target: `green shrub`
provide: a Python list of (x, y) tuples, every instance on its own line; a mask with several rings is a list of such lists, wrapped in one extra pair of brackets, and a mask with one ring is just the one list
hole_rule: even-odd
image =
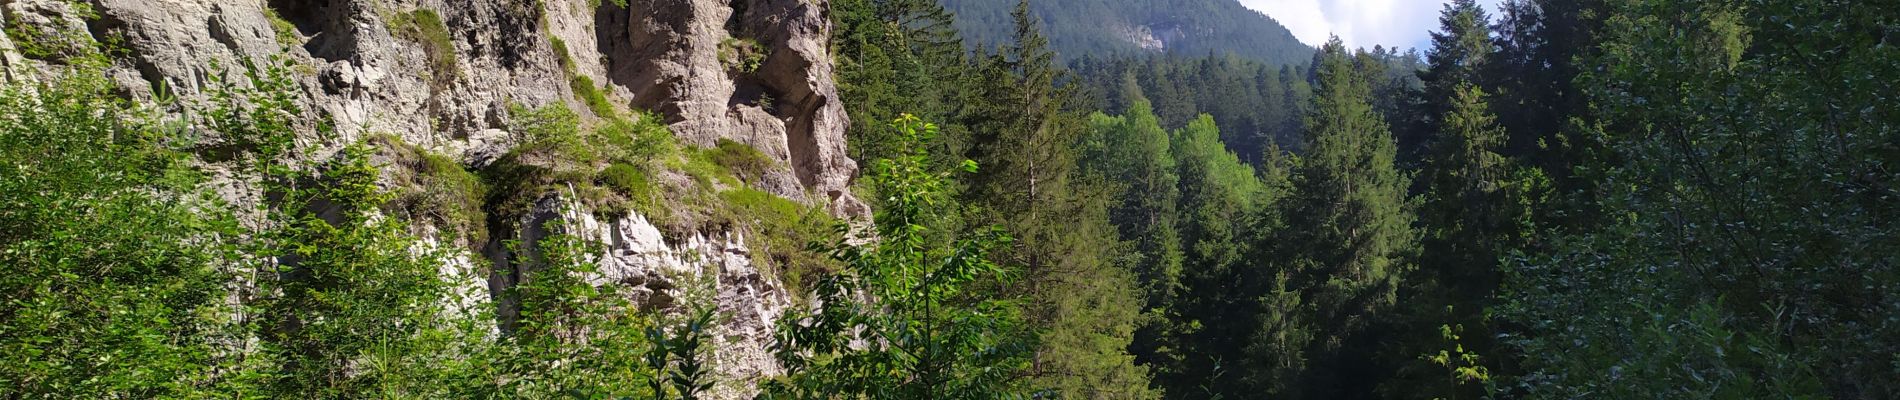
[(813, 277), (826, 273), (837, 272), (838, 263), (811, 249), (811, 245), (829, 240), (836, 233), (830, 228), (837, 222), (820, 207), (809, 206), (766, 192), (749, 188), (739, 188), (719, 193), (719, 201), (726, 218), (734, 225), (750, 228), (747, 246), (759, 255), (754, 261), (776, 269), (761, 268), (772, 273), (796, 296), (802, 297), (810, 291)]
[(582, 165), (595, 163), (599, 156), (581, 133), (579, 115), (559, 102), (539, 107), (533, 108), (517, 105), (511, 106), (510, 113), (512, 120), (509, 126), (524, 142), (516, 149), (516, 153), (550, 153), (539, 155), (557, 161), (564, 161)]
[(222, 340), (239, 336), (228, 323), (232, 310), (219, 305), (242, 257), (230, 241), (204, 239), (236, 237), (247, 233), (230, 213), (218, 208), (214, 193), (202, 186), (204, 174), (189, 167), (188, 154), (164, 147), (181, 139), (160, 128), (144, 112), (112, 94), (112, 83), (97, 71), (82, 71), (44, 82), (12, 82), (0, 94), (0, 176), (0, 263), (7, 271), (0, 278), (0, 371), (0, 398), (209, 398), (207, 385), (221, 361), (213, 352)]
[(721, 138), (716, 143), (716, 147), (708, 152), (709, 158), (728, 173), (747, 183), (757, 183), (763, 178), (765, 174), (776, 166), (776, 162), (751, 146), (728, 139)]
[(631, 164), (616, 162), (600, 172), (596, 181), (626, 200), (625, 211), (638, 212), (652, 219), (661, 220), (666, 218), (665, 209), (658, 206), (658, 192), (649, 173), (641, 168)]
[[(32, 26), (19, 19), (8, 15), (4, 31), (21, 55), (31, 59), (51, 61), (66, 61), (74, 59), (83, 59), (101, 55), (101, 43), (93, 38), (91, 34), (82, 30), (68, 30), (57, 27)], [(69, 7), (81, 18), (89, 21), (97, 19), (99, 15), (90, 4), (68, 0), (65, 4)]]
[(763, 64), (769, 55), (769, 49), (765, 47), (756, 40), (747, 38), (729, 38), (723, 39), (720, 44), (718, 56), (722, 63), (730, 70), (745, 74), (755, 73)]
[(673, 155), (677, 150), (677, 146), (669, 129), (657, 115), (643, 113), (636, 115), (635, 119), (616, 117), (603, 122), (595, 128), (595, 134), (605, 147), (606, 156), (610, 161), (636, 163)]
[(577, 74), (576, 66), (565, 41), (557, 37), (549, 37), (551, 45), (559, 60), (564, 72), (569, 76), (573, 76)]
[(389, 18), (389, 29), (394, 35), (423, 45), (428, 57), (436, 85), (445, 85), (459, 78), (461, 73), (455, 47), (450, 34), (440, 15), (431, 9), (420, 8), (409, 12), (395, 14)]

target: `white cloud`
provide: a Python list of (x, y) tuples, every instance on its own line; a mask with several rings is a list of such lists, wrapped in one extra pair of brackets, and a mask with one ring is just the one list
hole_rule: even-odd
[[(1330, 35), (1338, 35), (1347, 46), (1369, 48), (1375, 45), (1400, 48), (1427, 47), (1429, 42), (1429, 32), (1436, 28), (1438, 14), (1447, 0), (1239, 0), (1243, 5), (1263, 12), (1285, 25), (1301, 41), (1314, 46), (1322, 45)], [(1479, 0), (1493, 11), (1500, 0)]]

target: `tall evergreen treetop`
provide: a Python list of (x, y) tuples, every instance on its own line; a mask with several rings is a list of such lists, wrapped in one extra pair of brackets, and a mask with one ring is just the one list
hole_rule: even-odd
[(1399, 279), (1408, 266), (1406, 258), (1416, 239), (1410, 227), (1414, 218), (1406, 209), (1406, 180), (1395, 167), (1396, 146), (1383, 121), (1367, 101), (1371, 88), (1337, 36), (1324, 46), (1317, 70), (1317, 90), (1306, 122), (1308, 148), (1297, 186), (1296, 210), (1289, 215), (1292, 228), (1301, 239), (1291, 242), (1303, 247), (1300, 274), (1319, 313), (1317, 320), (1347, 328), (1361, 324), (1364, 315), (1392, 303)]

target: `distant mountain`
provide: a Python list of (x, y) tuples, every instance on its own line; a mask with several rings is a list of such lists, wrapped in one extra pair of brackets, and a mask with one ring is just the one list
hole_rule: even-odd
[[(1237, 0), (1033, 0), (1031, 4), (1032, 14), (1042, 20), (1044, 30), (1064, 60), (1073, 60), (1087, 56), (1117, 56), (1170, 53), (1192, 56), (1232, 53), (1241, 57), (1274, 64), (1309, 63), (1315, 49), (1298, 41), (1289, 30), (1268, 16), (1243, 6)], [(1009, 42), (1013, 34), (1012, 11), (1018, 3), (1012, 0), (941, 0), (946, 8), (956, 13), (958, 28), (971, 45), (988, 46)]]

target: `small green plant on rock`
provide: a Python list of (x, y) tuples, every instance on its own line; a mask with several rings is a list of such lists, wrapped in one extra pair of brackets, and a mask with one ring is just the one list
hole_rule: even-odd
[(461, 72), (452, 37), (439, 14), (433, 10), (421, 8), (409, 12), (398, 13), (388, 17), (388, 27), (391, 33), (401, 38), (419, 43), (426, 51), (435, 82), (440, 87), (461, 78)]
[(756, 40), (747, 38), (728, 38), (721, 41), (718, 55), (721, 61), (729, 70), (744, 74), (752, 74), (762, 67), (769, 54), (769, 50)]
[(399, 138), (387, 135), (370, 137), (369, 142), (388, 159), (391, 178), (399, 188), (387, 208), (413, 222), (433, 224), (438, 230), (451, 235), (461, 235), (471, 246), (486, 242), (487, 230), (482, 205), (487, 190), (480, 178), (449, 157), (404, 142)]
[(283, 17), (273, 8), (269, 7), (265, 7), (263, 11), (265, 16), (269, 22), (275, 35), (275, 38), (282, 47), (288, 48), (302, 46), (303, 39), (299, 30), (295, 25)]

